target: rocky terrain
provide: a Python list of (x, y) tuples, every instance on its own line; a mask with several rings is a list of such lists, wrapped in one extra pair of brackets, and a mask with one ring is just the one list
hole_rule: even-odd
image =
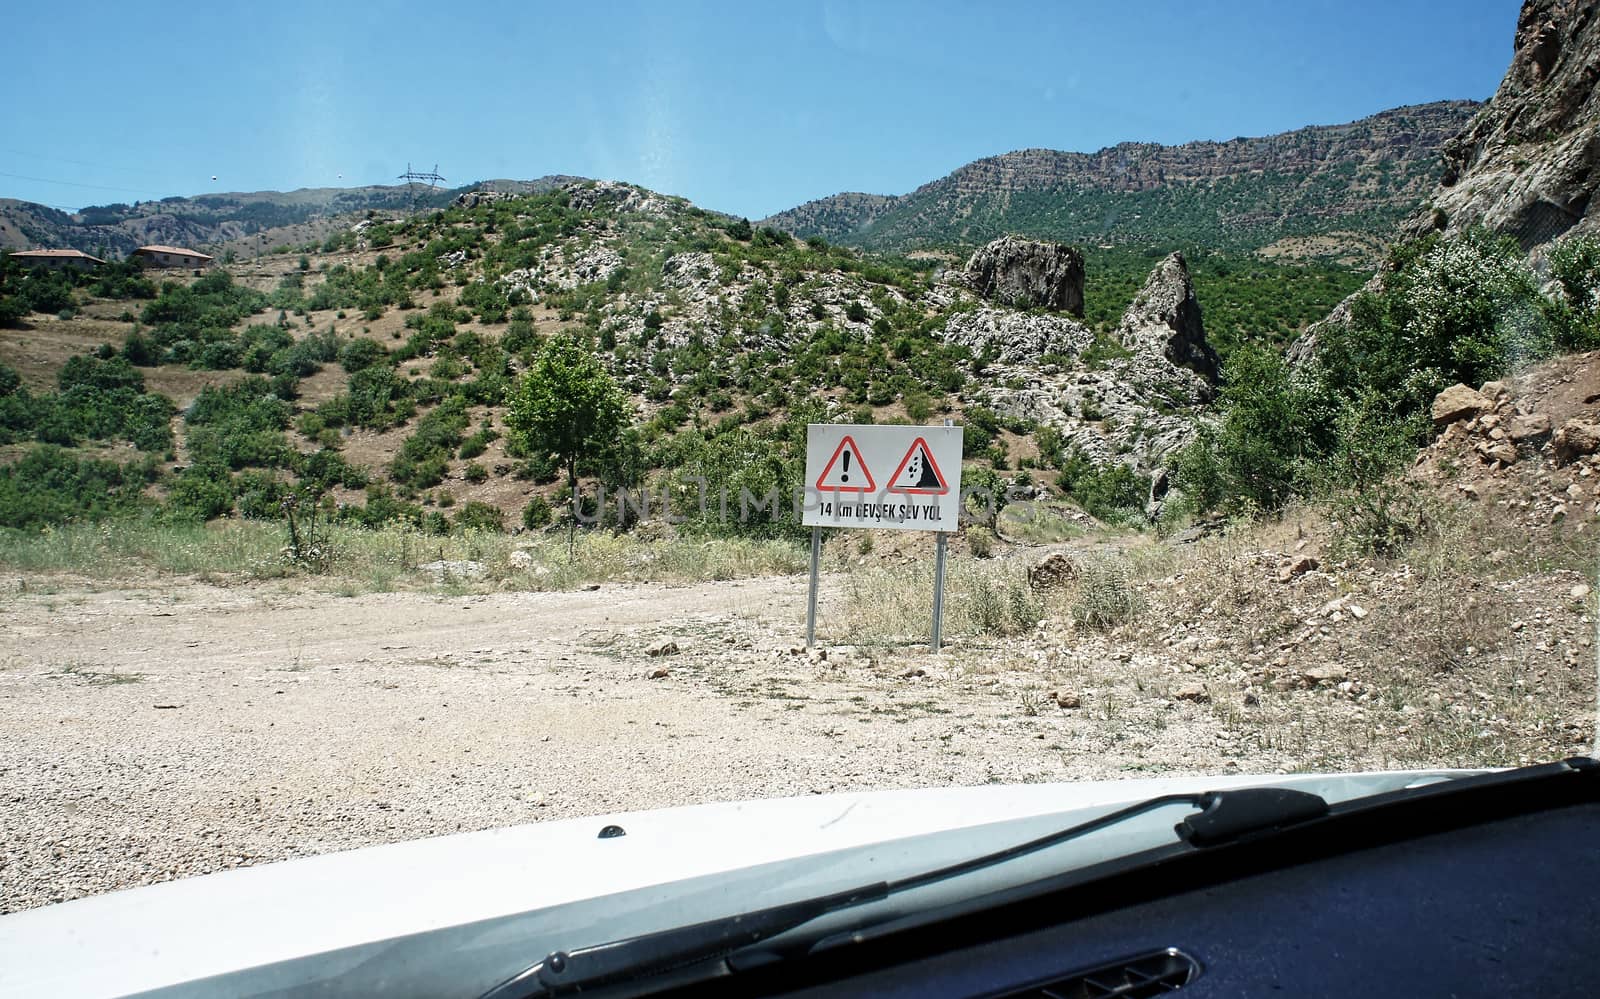
[(1472, 226), (1485, 226), (1515, 237), (1530, 251), (1564, 234), (1597, 231), (1589, 209), (1600, 178), (1600, 33), (1600, 11), (1594, 3), (1577, 0), (1529, 0), (1519, 15), (1511, 65), (1492, 99), (1480, 109), (1467, 128), (1443, 146), (1444, 174), (1427, 207), (1406, 224), (1411, 235), (1436, 229), (1459, 231)]
[[(1593, 195), (1600, 182), (1600, 101), (1596, 96), (1600, 73), (1600, 12), (1594, 4), (1561, 0), (1527, 0), (1519, 15), (1512, 61), (1496, 93), (1442, 149), (1444, 173), (1423, 206), (1399, 224), (1401, 237), (1416, 237), (1438, 231), (1450, 236), (1478, 226), (1514, 238), (1538, 265), (1549, 246), (1564, 236), (1596, 233), (1597, 227), (1589, 213)], [(1382, 289), (1385, 274), (1381, 270), (1323, 320), (1312, 324), (1288, 347), (1290, 361), (1301, 365), (1314, 356), (1320, 329), (1326, 323), (1347, 323), (1355, 295)]]
[(1081, 356), (1094, 341), (1093, 335), (1067, 317), (1007, 315), (986, 309), (956, 314), (947, 324), (945, 335), (981, 348), (986, 344), (1025, 344), (1044, 349), (1035, 357), (996, 346), (995, 377), (973, 395), (1002, 414), (1056, 428), (1068, 444), (1099, 462), (1120, 462), (1149, 473), (1193, 437), (1196, 416), (1203, 414), (1213, 394), (1218, 372), (1216, 355), (1206, 341), (1202, 319), (1183, 256), (1174, 252), (1154, 269), (1116, 330), (1123, 353), (1089, 364), (1039, 363), (1043, 356)]
[(1344, 125), (1314, 126), (1272, 136), (1166, 146), (1128, 142), (1087, 154), (1034, 148), (982, 159), (898, 198), (850, 194), (815, 200), (764, 221), (792, 232), (881, 249), (984, 242), (1007, 232), (1074, 243), (1116, 243), (1181, 240), (1208, 246), (1264, 246), (1285, 236), (1346, 231), (1386, 233), (1426, 195), (1440, 175), (1439, 150), (1473, 116), (1474, 102), (1452, 101), (1394, 109)]

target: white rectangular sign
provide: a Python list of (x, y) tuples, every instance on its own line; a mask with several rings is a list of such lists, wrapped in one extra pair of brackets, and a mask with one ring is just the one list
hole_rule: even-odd
[(963, 435), (961, 427), (812, 424), (808, 425), (803, 522), (805, 526), (900, 529), (952, 532), (959, 528), (960, 484)]

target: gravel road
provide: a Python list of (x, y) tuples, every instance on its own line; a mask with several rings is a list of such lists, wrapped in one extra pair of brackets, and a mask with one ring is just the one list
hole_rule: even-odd
[[(404, 592), (341, 597), (266, 582), (224, 588), (187, 581), (127, 589), (19, 581), (0, 597), (7, 625), (0, 639), (0, 703), (5, 749), (0, 761), (0, 912), (268, 860), (506, 824), (705, 801), (855, 789), (1051, 779), (1115, 773), (1126, 760), (1066, 752), (1041, 719), (1019, 716), (1015, 694), (982, 677), (964, 679), (915, 648), (882, 663), (837, 655), (823, 663), (784, 651), (801, 639), (795, 610), (803, 606), (805, 580), (783, 577), (680, 586), (611, 585), (589, 592), (437, 596)], [(651, 657), (665, 635), (680, 647), (675, 655)]]

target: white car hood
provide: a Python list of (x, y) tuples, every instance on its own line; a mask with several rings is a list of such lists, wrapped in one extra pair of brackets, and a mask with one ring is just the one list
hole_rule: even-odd
[[(1139, 801), (1155, 795), (1253, 785), (1299, 786), (1328, 783), (1329, 777), (1279, 775), (1156, 779), (872, 792), (703, 805), (547, 822), (360, 849), (230, 871), (102, 895), (0, 917), (0, 996), (120, 997), (279, 961), (766, 863), (992, 822)], [(1367, 785), (1375, 778), (1392, 787), (1445, 775), (1446, 771), (1346, 776), (1351, 796), (1383, 789)], [(621, 826), (626, 835), (603, 839), (597, 834), (607, 825)]]

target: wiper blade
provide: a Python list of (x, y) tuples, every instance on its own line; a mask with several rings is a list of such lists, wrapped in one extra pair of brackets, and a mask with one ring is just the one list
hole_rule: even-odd
[(722, 956), (786, 931), (825, 914), (887, 896), (887, 884), (879, 882), (851, 890), (568, 952), (558, 950), (485, 994), (481, 999), (522, 999), (526, 997), (549, 996), (596, 987), (624, 979), (663, 973)]
[(521, 999), (591, 989), (622, 980), (657, 975), (724, 957), (830, 913), (979, 871), (1068, 842), (1161, 808), (1184, 803), (1203, 809), (1175, 827), (1179, 836), (1197, 848), (1214, 845), (1251, 833), (1279, 828), (1325, 815), (1329, 806), (1320, 796), (1281, 788), (1244, 788), (1231, 790), (1157, 796), (1088, 821), (970, 859), (897, 880), (869, 884), (841, 892), (569, 952), (558, 950), (489, 991), (482, 999)]

